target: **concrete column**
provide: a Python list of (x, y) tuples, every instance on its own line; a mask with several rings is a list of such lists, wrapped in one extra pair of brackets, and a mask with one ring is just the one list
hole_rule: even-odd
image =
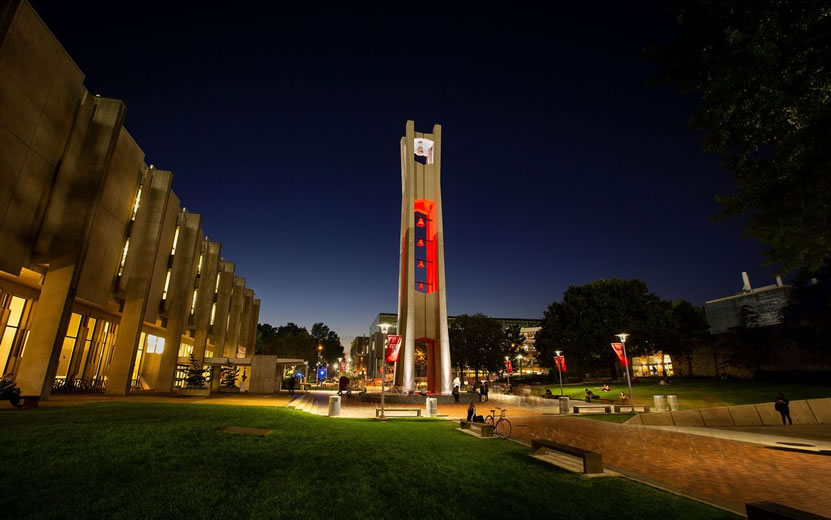
[(48, 270), (40, 295), (37, 312), (33, 318), (32, 327), (24, 354), (20, 361), (20, 366), (15, 380), (23, 395), (37, 395), (44, 399), (48, 399), (59, 359), (61, 349), (71, 314), (72, 297), (71, 289), (76, 269), (75, 263), (67, 263), (61, 266), (56, 262)]
[(237, 348), (239, 341), (242, 310), (245, 297), (245, 279), (240, 277), (235, 276), (233, 282), (233, 292), (231, 297), (230, 316), (225, 338), (224, 356), (233, 358), (236, 357)]
[(202, 267), (199, 277), (197, 304), (194, 310), (193, 322), (195, 331), (194, 336), (194, 347), (193, 352), (194, 356), (199, 362), (203, 361), (207, 342), (211, 327), (210, 320), (214, 299), (215, 290), (219, 267), (221, 247), (220, 243), (205, 240), (202, 249)]
[(130, 279), (127, 285), (127, 289), (117, 336), (113, 349), (108, 375), (106, 393), (112, 395), (126, 395), (129, 391), (133, 365), (135, 361), (137, 346), (140, 338), (148, 291), (149, 281), (135, 277)]
[(162, 392), (172, 392), (180, 342), (189, 317), (202, 239), (200, 226), (201, 215), (193, 213), (181, 213), (179, 220), (179, 234), (175, 254), (173, 258), (172, 272), (167, 294), (165, 309), (167, 313), (167, 325), (165, 337), (165, 347), (159, 359), (159, 366), (155, 381), (150, 385), (154, 390)]
[(225, 350), (227, 330), (229, 323), (228, 317), (230, 316), (232, 295), (234, 287), (234, 278), (235, 264), (231, 262), (220, 261), (219, 284), (219, 290), (216, 295), (216, 310), (212, 329), (213, 343), (215, 347), (214, 357), (226, 357)]

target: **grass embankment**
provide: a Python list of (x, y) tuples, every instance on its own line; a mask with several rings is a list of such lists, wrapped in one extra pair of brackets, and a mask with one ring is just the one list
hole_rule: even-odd
[[(123, 403), (100, 403), (1, 413), (0, 443), (7, 489), (0, 497), (0, 507), (5, 517), (144, 518), (445, 518), (509, 516), (513, 518), (731, 518), (724, 512), (621, 478), (586, 479), (529, 458), (529, 448), (512, 442), (476, 439), (455, 431), (453, 422), (427, 419), (382, 422), (354, 419), (331, 419), (276, 408)], [(219, 432), (217, 428), (230, 425), (274, 429), (265, 437)]]
[[(719, 380), (691, 378), (671, 378), (672, 384), (668, 386), (659, 385), (659, 378), (642, 379), (632, 387), (635, 403), (653, 405), (653, 395), (678, 395), (680, 409), (688, 409), (770, 402), (774, 401), (778, 392), (784, 392), (788, 399), (793, 400), (826, 397), (831, 397), (831, 384), (825, 385), (769, 382), (765, 381)], [(620, 392), (628, 392), (627, 383), (623, 381), (610, 385), (610, 392), (601, 392), (598, 384), (565, 387), (564, 393), (573, 399), (584, 400), (586, 387), (595, 394), (605, 398), (614, 399), (618, 402)], [(547, 387), (557, 396), (560, 392), (560, 386), (551, 384), (541, 387), (540, 393)]]

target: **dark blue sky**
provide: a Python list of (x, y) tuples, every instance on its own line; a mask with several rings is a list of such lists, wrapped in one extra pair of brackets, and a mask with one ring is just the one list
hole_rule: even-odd
[(535, 318), (570, 285), (608, 277), (641, 278), (664, 299), (684, 298), (697, 304), (741, 289), (740, 271), (749, 271), (754, 286), (771, 283), (771, 269), (762, 268), (761, 245), (740, 238), (741, 221), (711, 222), (718, 209), (713, 195), (732, 190), (732, 177), (720, 169), (718, 158), (701, 152), (700, 138), (687, 124), (695, 102), (668, 88), (644, 87), (654, 67), (642, 59), (642, 48), (674, 37), (675, 20), (658, 3), (590, 3), (553, 12), (510, 12), (504, 3), (470, 12), (319, 10), (295, 11), (252, 4), (216, 9), (197, 4), (143, 2), (114, 10), (73, 2), (36, 0), (32, 3), (85, 74), (90, 92), (124, 100), (128, 108), (126, 126), (146, 154), (146, 162), (175, 173), (174, 188), (188, 210), (204, 214), (203, 227), (262, 300), (260, 322), (310, 324), (323, 320), (347, 340), (365, 332), (377, 312), (396, 311), (400, 200), (399, 139), (409, 118), (421, 132), (443, 124), (442, 174), (449, 312)]

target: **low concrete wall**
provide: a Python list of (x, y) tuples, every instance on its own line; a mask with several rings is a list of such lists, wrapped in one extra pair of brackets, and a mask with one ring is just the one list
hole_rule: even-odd
[[(775, 409), (773, 402), (758, 404), (708, 408), (668, 412), (658, 412), (638, 415), (627, 421), (626, 424), (639, 424), (651, 426), (754, 426), (765, 425), (774, 426), (782, 424), (781, 416)], [(831, 424), (831, 398), (790, 401), (790, 414), (794, 424)]]

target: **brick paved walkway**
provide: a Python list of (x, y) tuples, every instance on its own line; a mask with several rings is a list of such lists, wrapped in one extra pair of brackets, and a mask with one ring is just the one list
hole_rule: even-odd
[(605, 463), (622, 470), (639, 474), (695, 495), (699, 495), (730, 503), (741, 509), (744, 503), (768, 500), (818, 514), (831, 515), (831, 457), (782, 451), (749, 443), (705, 437), (638, 426), (622, 425), (587, 419), (549, 416), (510, 417), (514, 426), (512, 437), (527, 443), (536, 438), (547, 438), (600, 452)]

